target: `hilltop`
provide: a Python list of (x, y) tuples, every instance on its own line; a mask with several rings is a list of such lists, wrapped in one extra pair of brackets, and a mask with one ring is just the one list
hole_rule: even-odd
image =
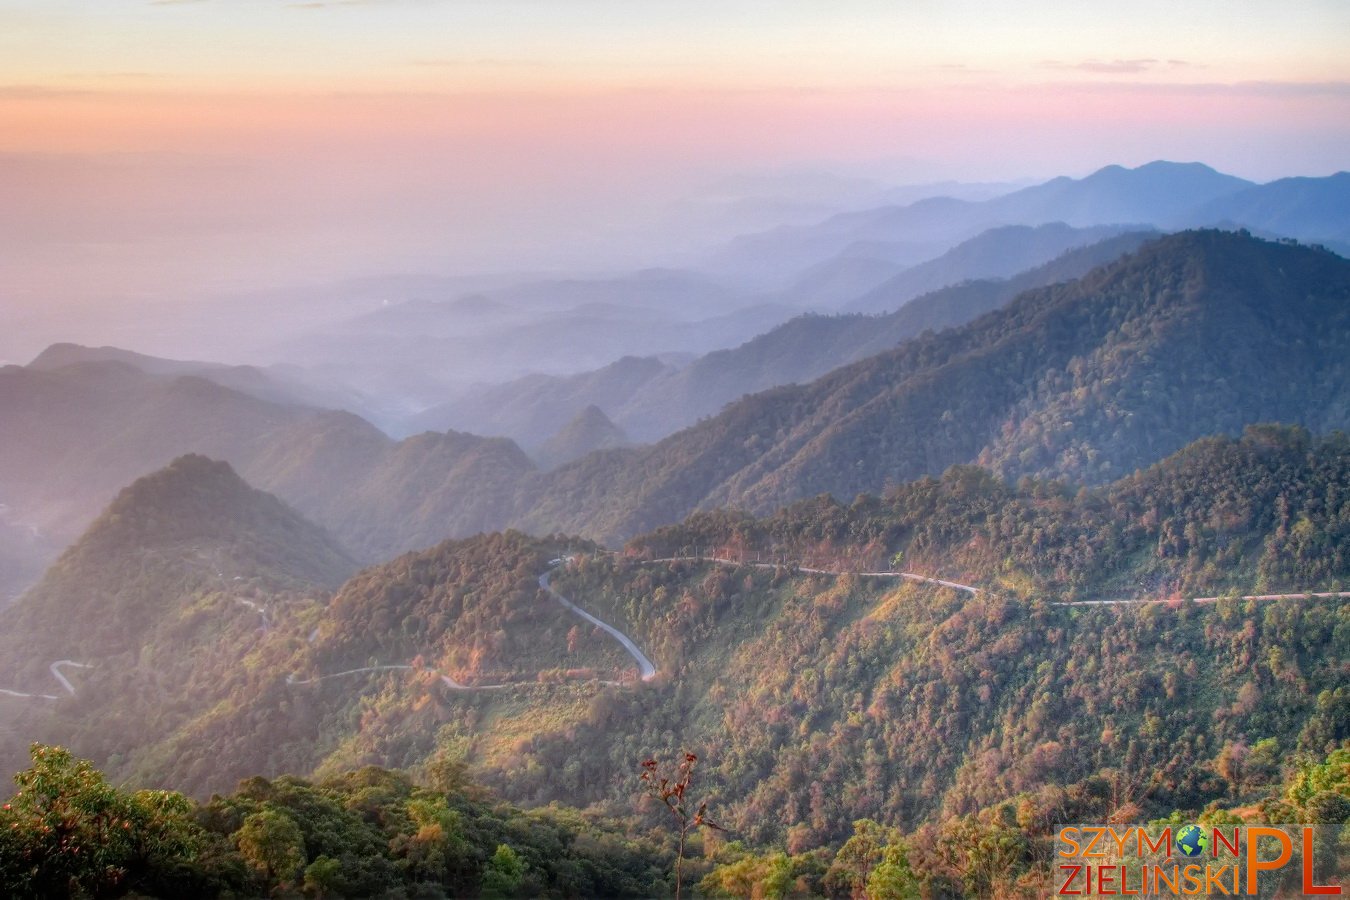
[[(60, 702), (14, 701), (38, 734), (51, 733), (92, 741), (102, 754), (131, 752), (180, 727), (235, 691), (247, 694), (248, 675), (239, 663), (277, 623), (318, 605), (357, 565), (328, 535), (269, 494), (250, 488), (227, 464), (190, 454), (128, 486), (29, 592), (0, 614), (0, 686), (41, 694), (57, 691)], [(72, 660), (91, 669), (74, 676), (78, 692), (65, 697), (47, 668), (55, 660)], [(5, 747), (11, 756), (23, 748)]]

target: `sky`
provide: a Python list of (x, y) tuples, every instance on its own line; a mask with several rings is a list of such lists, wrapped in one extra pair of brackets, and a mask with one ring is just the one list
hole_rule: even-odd
[(1110, 162), (1134, 166), (1155, 159), (1198, 160), (1259, 182), (1293, 174), (1326, 175), (1350, 165), (1350, 3), (1244, 0), (1112, 4), (1026, 0), (1016, 3), (919, 0), (669, 0), (0, 0), (0, 209), (0, 299), (14, 323), (43, 309), (97, 310), (133, 298), (163, 298), (393, 271), (463, 272), (612, 264), (618, 256), (652, 252), (676, 203), (731, 173), (826, 171), (906, 183), (949, 178), (982, 181), (1082, 175)]

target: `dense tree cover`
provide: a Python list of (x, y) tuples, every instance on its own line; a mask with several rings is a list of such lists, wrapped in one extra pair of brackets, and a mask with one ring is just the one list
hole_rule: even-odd
[[(1153, 815), (1241, 793), (1248, 787), (1218, 762), (1226, 747), (1252, 746), (1271, 738), (1285, 751), (1323, 752), (1350, 734), (1350, 696), (1345, 692), (1350, 605), (1335, 600), (1065, 608), (986, 595), (973, 599), (917, 586), (891, 588), (860, 579), (793, 578), (779, 573), (690, 567), (613, 569), (596, 564), (574, 574), (568, 583), (611, 595), (616, 615), (649, 597), (631, 621), (671, 681), (664, 691), (608, 697), (590, 710), (583, 729), (608, 740), (592, 742), (599, 763), (613, 770), (634, 753), (676, 738), (704, 748), (732, 829), (754, 841), (775, 839), (811, 845), (838, 838), (854, 819), (869, 818), (910, 826), (931, 818), (970, 813), (1019, 792), (1043, 796), (1053, 810), (1063, 792), (1091, 782), (1093, 813), (1106, 818), (1132, 805)], [(603, 800), (604, 781), (555, 775), (546, 786), (529, 778), (532, 771), (552, 772), (568, 742), (540, 730), (512, 778), (539, 800), (556, 788)]]
[[(452, 542), (360, 572), (334, 596), (331, 588), (353, 565), (326, 535), (268, 495), (248, 487), (225, 463), (186, 457), (130, 486), (22, 602), (0, 614), (0, 687), (38, 697), (0, 697), (9, 727), (0, 730), (0, 759), (17, 768), (32, 740), (64, 743), (98, 760), (116, 778), (169, 786), (200, 796), (225, 789), (246, 775), (338, 770), (372, 761), (415, 765), (436, 748), (437, 730), (449, 720), (469, 725), (479, 720), (475, 704), (459, 702), (443, 674), (469, 685), (526, 682), (510, 694), (539, 698), (567, 694), (575, 684), (628, 677), (632, 661), (611, 638), (580, 621), (539, 590), (537, 577), (564, 548), (597, 549), (583, 541), (540, 541), (512, 532)], [(63, 658), (92, 667), (67, 672), (77, 690), (69, 697), (47, 668)], [(325, 679), (326, 675), (382, 666), (388, 667)]]
[(764, 519), (729, 511), (706, 512), (630, 541), (626, 553), (638, 559), (697, 553), (753, 561), (787, 561), (840, 570), (904, 569), (984, 584), (1027, 598), (1067, 599), (1216, 594), (1235, 589), (1241, 594), (1344, 587), (1350, 572), (1350, 443), (1342, 432), (1318, 439), (1299, 427), (1252, 426), (1238, 439), (1219, 437), (1201, 440), (1151, 468), (1101, 488), (1081, 491), (1063, 483), (1023, 478), (1014, 485), (976, 467), (956, 466), (941, 476), (894, 486), (881, 497), (863, 495), (847, 506), (825, 496), (800, 502)]
[(661, 847), (626, 836), (611, 822), (559, 807), (525, 812), (484, 797), (471, 785), (439, 781), (432, 766), (428, 785), (418, 785), (407, 774), (369, 767), (314, 783), (291, 777), (247, 779), (232, 793), (199, 805), (173, 792), (127, 792), (111, 786), (96, 769), (63, 749), (34, 745), (31, 767), (14, 777), (19, 790), (0, 812), (0, 889), (9, 897), (110, 897), (127, 895), (174, 897), (494, 897), (638, 897), (665, 894), (669, 856)]
[[(963, 841), (1011, 872), (1034, 850), (1034, 823), (1072, 818), (1161, 818), (1174, 810), (1247, 809), (1292, 760), (1326, 756), (1350, 738), (1350, 604), (1338, 599), (1188, 603), (1177, 597), (1344, 586), (1350, 441), (1265, 425), (1236, 438), (1206, 439), (1150, 469), (1096, 490), (1028, 479), (1012, 484), (968, 466), (846, 505), (821, 497), (760, 521), (735, 513), (705, 514), (636, 540), (620, 555), (576, 539), (492, 533), (407, 555), (354, 576), (333, 597), (259, 592), (272, 614), (266, 632), (240, 598), (188, 581), (186, 594), (160, 593), (164, 625), (80, 679), (80, 696), (53, 704), (7, 699), (8, 706), (46, 710), (42, 731), (15, 718), (17, 734), (57, 737), (132, 784), (174, 788), (201, 797), (249, 774), (307, 773), (325, 782), (368, 764), (415, 769), (439, 758), (462, 759), (480, 782), (517, 804), (583, 806), (659, 829), (661, 812), (636, 798), (637, 761), (683, 747), (698, 753), (710, 812), (751, 855), (719, 857), (720, 836), (691, 836), (690, 878), (705, 878), (713, 860), (741, 867), (735, 882), (816, 883), (826, 892), (866, 890), (874, 875), (897, 897), (919, 884), (938, 894), (937, 858), (954, 890), (981, 893), (990, 879), (951, 856)], [(251, 878), (280, 878), (304, 852), (314, 891), (335, 883), (340, 860), (255, 797), (230, 823)], [(792, 568), (649, 561), (692, 551), (867, 571), (898, 567), (977, 584), (979, 595), (882, 578), (806, 574)], [(554, 568), (553, 585), (636, 639), (661, 670), (652, 683), (621, 683), (632, 664), (608, 635), (584, 626), (538, 587), (538, 575), (564, 555), (576, 558)], [(489, 837), (480, 860), (495, 891), (526, 883), (532, 862), (516, 842)], [(1334, 776), (1306, 776), (1299, 806), (1335, 817)], [(1107, 607), (1058, 607), (1065, 598), (1146, 596), (1172, 602)], [(854, 869), (830, 876), (835, 850), (864, 829), (847, 856)], [(144, 552), (172, 547), (172, 529), (145, 531)], [(115, 569), (97, 589), (114, 592), (141, 572)], [(62, 599), (73, 618), (87, 617), (89, 592)], [(459, 691), (441, 677), (507, 687)], [(339, 674), (389, 664), (411, 668)]]
[[(1046, 897), (1057, 891), (1052, 879), (1057, 825), (1091, 819), (1108, 785), (1090, 783), (1071, 793), (1068, 803), (1047, 811), (1040, 797), (1021, 794), (971, 813), (928, 822), (908, 834), (865, 818), (852, 823), (852, 834), (843, 843), (790, 853), (778, 849), (756, 852), (737, 842), (719, 848), (713, 855), (715, 866), (701, 885), (706, 896), (743, 898), (826, 897), (835, 900), (897, 900), (924, 897)], [(1218, 799), (1203, 808), (1176, 810), (1152, 823), (1176, 825), (1190, 822), (1249, 825), (1302, 823), (1341, 826), (1333, 835), (1350, 825), (1350, 747), (1343, 746), (1324, 756), (1267, 757), (1253, 773), (1246, 793), (1256, 800), (1238, 808)], [(1318, 850), (1334, 857), (1330, 870), (1344, 872), (1350, 861), (1350, 848), (1332, 841)], [(1138, 817), (1111, 821), (1139, 823)]]
[[(62, 748), (33, 746), (31, 767), (15, 776), (18, 791), (0, 810), (0, 887), (8, 896), (381, 897), (656, 897), (670, 894), (672, 854), (636, 821), (619, 822), (555, 806), (527, 813), (490, 799), (458, 777), (446, 782), (432, 765), (422, 785), (405, 774), (369, 766), (314, 783), (292, 777), (247, 779), (232, 793), (199, 805), (174, 792), (128, 792), (109, 785), (98, 771)], [(750, 848), (742, 841), (704, 843), (697, 895), (706, 897), (901, 900), (923, 897), (1039, 897), (1050, 893), (1056, 825), (1091, 818), (1108, 786), (1087, 784), (1066, 792), (1055, 809), (1046, 809), (1043, 796), (1021, 794), (966, 814), (926, 823), (909, 832), (868, 819), (856, 820), (840, 842), (806, 847), (798, 834), (787, 848)], [(1324, 755), (1266, 759), (1250, 776), (1249, 793), (1260, 798), (1239, 808), (1219, 801), (1200, 809), (1175, 810), (1154, 823), (1281, 824), (1295, 821), (1350, 827), (1350, 745)], [(1347, 849), (1332, 842), (1318, 852), (1339, 854), (1338, 870), (1343, 871)]]
[[(445, 543), (360, 572), (334, 596), (314, 641), (313, 659), (323, 672), (370, 664), (367, 660), (407, 660), (419, 655), (430, 665), (445, 667), (465, 682), (533, 678), (543, 669), (587, 666), (626, 667), (628, 658), (613, 642), (592, 639), (591, 630), (553, 602), (541, 602), (538, 580), (565, 542), (538, 540), (513, 531)], [(597, 550), (590, 542), (574, 541), (568, 545), (577, 550)]]
[[(1054, 482), (1008, 484), (979, 469), (962, 468), (845, 506), (822, 498), (762, 520), (725, 512), (692, 518), (631, 543), (624, 557), (590, 553), (554, 576), (554, 585), (626, 631), (657, 661), (661, 674), (643, 690), (575, 683), (465, 694), (387, 688), (361, 705), (361, 729), (334, 758), (345, 765), (371, 758), (412, 764), (435, 743), (463, 748), (483, 780), (522, 803), (563, 800), (627, 807), (626, 775), (634, 760), (673, 746), (696, 747), (735, 835), (751, 841), (787, 840), (789, 849), (842, 840), (855, 819), (871, 818), (908, 829), (935, 818), (969, 814), (1025, 792), (1053, 805), (1061, 795), (1083, 797), (1077, 808), (1102, 816), (1137, 808), (1151, 816), (1245, 794), (1250, 786), (1227, 761), (1247, 748), (1322, 754), (1350, 734), (1346, 693), (1349, 606), (1343, 600), (1227, 601), (1193, 605), (1173, 598), (1344, 587), (1348, 444), (1339, 436), (1313, 440), (1305, 431), (1252, 428), (1243, 438), (1203, 441), (1148, 471), (1094, 491), (1074, 491)], [(550, 646), (529, 622), (541, 610), (530, 598), (535, 570), (558, 547), (521, 536), (480, 537), (375, 569), (344, 587), (324, 641), (347, 648), (332, 663), (356, 663), (371, 647), (412, 650), (400, 616), (456, 611), (461, 616), (532, 613), (502, 630), (531, 635), (530, 644), (503, 642), (498, 650), (520, 675)], [(979, 597), (907, 582), (797, 574), (792, 568), (644, 563), (643, 560), (698, 551), (736, 558), (801, 561), (826, 568), (876, 570), (894, 566), (979, 584)], [(1143, 597), (1167, 604), (1091, 608), (1054, 605), (1070, 598)], [(456, 598), (472, 585), (478, 613)]]

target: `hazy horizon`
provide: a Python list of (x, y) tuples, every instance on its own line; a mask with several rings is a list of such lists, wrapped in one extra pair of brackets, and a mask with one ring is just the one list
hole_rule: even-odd
[[(1350, 65), (1342, 52), (1350, 11), (1338, 3), (1284, 4), (1150, 4), (1106, 11), (1057, 2), (996, 9), (968, 4), (700, 4), (510, 2), (488, 5), (430, 0), (342, 0), (310, 2), (0, 2), (0, 201), (5, 209), (0, 299), (10, 320), (0, 357), (21, 362), (51, 339), (117, 340), (180, 306), (248, 291), (329, 284), (371, 275), (613, 271), (676, 263), (741, 231), (866, 204), (866, 191), (762, 192), (759, 201), (791, 201), (778, 217), (719, 200), (718, 187), (734, 176), (828, 173), (892, 186), (947, 180), (1021, 183), (1162, 159), (1199, 162), (1256, 181), (1350, 169)], [(172, 350), (149, 331), (136, 349)]]

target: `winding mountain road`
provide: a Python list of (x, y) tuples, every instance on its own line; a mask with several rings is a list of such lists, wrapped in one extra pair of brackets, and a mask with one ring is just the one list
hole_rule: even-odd
[[(547, 570), (538, 576), (539, 587), (571, 612), (607, 632), (617, 640), (638, 664), (639, 676), (642, 681), (651, 681), (657, 673), (655, 665), (627, 635), (581, 608), (553, 588), (550, 583), (551, 569), (560, 563), (556, 562)], [(360, 668), (303, 679), (296, 678), (294, 674), (287, 676), (287, 685), (306, 685), (344, 676), (377, 671), (402, 670), (413, 670), (412, 665), (381, 665)], [(462, 691), (502, 689), (512, 687), (511, 683), (465, 685), (447, 674), (436, 672), (443, 684), (453, 690)], [(601, 681), (604, 685), (617, 686), (621, 682)]]
[[(610, 634), (637, 663), (640, 681), (649, 682), (658, 674), (657, 667), (627, 634), (583, 609), (550, 585), (552, 572), (569, 556), (553, 561), (548, 568), (537, 577), (539, 587), (570, 612)], [(838, 572), (792, 564), (793, 571), (836, 577), (847, 574), (862, 577), (895, 578), (922, 583), (935, 584), (975, 595), (980, 590), (972, 586), (913, 573), (888, 571), (876, 572)], [(781, 566), (768, 563), (745, 563), (725, 558), (706, 556), (690, 556), (645, 560), (641, 564), (654, 564), (676, 562), (705, 562), (735, 567), (744, 566), (763, 569), (775, 569)], [(293, 675), (287, 677), (287, 684), (304, 685), (349, 675), (376, 671), (411, 670), (411, 665), (385, 665), (359, 668), (306, 679), (298, 679)], [(510, 688), (511, 683), (468, 685), (462, 684), (448, 674), (438, 673), (443, 684), (452, 689), (462, 691)], [(619, 685), (621, 682), (603, 681), (607, 685)]]
[[(411, 665), (378, 665), (347, 670), (320, 676), (303, 679), (296, 678), (294, 674), (288, 676), (286, 681), (287, 685), (307, 685), (345, 676), (356, 674), (380, 671), (403, 670), (414, 670), (418, 668)], [(484, 689), (496, 689), (510, 687), (510, 684), (465, 685), (456, 681), (450, 676), (433, 669), (421, 669), (436, 674), (445, 685), (454, 690), (466, 691)]]
[[(1078, 606), (1103, 606), (1126, 605), (1165, 604), (1176, 602), (1213, 603), (1225, 598), (1217, 596), (1182, 598), (1175, 600), (1168, 598), (1147, 598), (1073, 601), (1055, 602), (1050, 605), (1067, 607)], [(1246, 601), (1267, 601), (1301, 599), (1331, 599), (1350, 598), (1350, 592), (1298, 592), (1294, 593), (1257, 595), (1243, 595), (1233, 599)]]
[(409, 665), (380, 665), (347, 670), (306, 679), (297, 679), (294, 674), (288, 675), (286, 681), (289, 685), (300, 685), (316, 683), (326, 680), (354, 674), (378, 671), (395, 670), (410, 670), (415, 667)]
[(651, 661), (627, 635), (579, 607), (552, 587), (550, 583), (552, 568), (539, 575), (538, 582), (540, 587), (572, 613), (603, 629), (617, 640), (638, 663), (641, 681), (651, 681), (658, 672)]
[[(679, 562), (700, 562), (726, 566), (765, 569), (789, 568), (795, 572), (834, 577), (848, 575), (860, 577), (901, 579), (917, 583), (937, 585), (976, 596), (982, 590), (970, 585), (911, 572), (895, 571), (840, 572), (794, 564), (746, 562), (719, 557), (700, 556), (678, 556), (635, 561), (643, 565), (665, 564)], [(551, 585), (551, 575), (555, 569), (574, 557), (563, 557), (551, 562), (548, 568), (538, 576), (538, 586), (567, 610), (611, 635), (637, 661), (640, 680), (649, 683), (658, 673), (656, 666), (628, 635), (578, 606)], [(354, 669), (306, 679), (287, 678), (287, 684), (302, 685), (358, 673), (393, 670), (412, 670), (412, 665), (384, 665)], [(1242, 596), (1243, 600), (1270, 600), (1326, 598), (1350, 598), (1350, 592), (1302, 592), (1298, 593)], [(1051, 604), (1057, 606), (1092, 606), (1131, 605), (1172, 602), (1164, 599), (1143, 598), (1139, 599), (1073, 601)], [(512, 688), (515, 683), (464, 685), (447, 674), (429, 670), (435, 673), (449, 689), (460, 691)], [(1190, 597), (1191, 602), (1208, 603), (1216, 602), (1220, 597)], [(57, 664), (53, 664), (53, 673), (73, 692), (68, 683), (56, 671)], [(620, 686), (622, 682), (602, 681), (606, 685)]]
[(849, 575), (861, 577), (896, 578), (921, 583), (935, 584), (975, 595), (980, 593), (980, 589), (969, 585), (908, 572), (896, 571), (850, 572), (840, 572), (803, 566), (799, 564), (789, 563), (782, 564), (754, 562), (743, 562), (724, 558), (708, 556), (680, 556), (638, 561), (646, 565), (675, 562), (706, 562), (735, 567), (747, 567), (763, 569), (789, 568), (798, 572), (836, 577), (843, 575)]
[[(86, 664), (70, 660), (59, 660), (50, 664), (49, 671), (65, 690), (69, 696), (76, 696), (77, 692), (74, 686), (60, 670), (65, 667), (70, 667), (86, 669), (94, 667), (90, 664)], [(0, 694), (20, 698), (49, 700), (53, 701), (62, 699), (60, 695), (26, 693), (7, 689), (0, 689)]]

